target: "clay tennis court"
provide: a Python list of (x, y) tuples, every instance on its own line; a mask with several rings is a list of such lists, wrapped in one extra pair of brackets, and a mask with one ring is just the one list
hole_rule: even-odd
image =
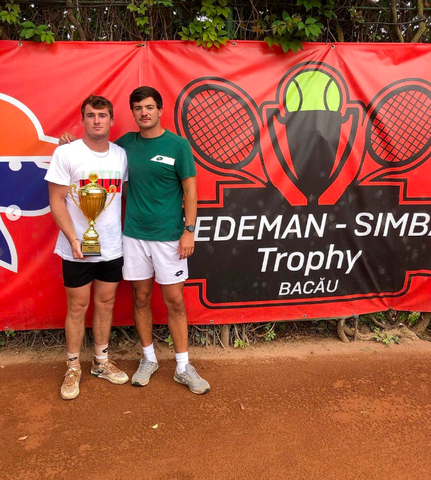
[[(212, 392), (198, 397), (172, 380), (174, 368), (173, 354), (163, 347), (159, 355), (160, 367), (147, 387), (117, 386), (90, 376), (89, 355), (85, 361), (80, 396), (72, 401), (61, 401), (59, 390), (65, 370), (61, 355), (31, 355), (6, 351), (0, 353), (1, 442), (0, 475), (1, 480), (100, 480), (122, 479), (201, 480), (245, 479), (250, 480), (312, 480), (431, 479), (431, 343), (419, 341), (386, 347), (373, 342), (359, 342), (346, 345), (335, 339), (315, 339), (282, 344), (278, 342), (241, 351), (200, 349), (191, 351), (195, 365), (211, 384)], [(117, 362), (130, 376), (136, 367), (137, 351), (117, 353)]]

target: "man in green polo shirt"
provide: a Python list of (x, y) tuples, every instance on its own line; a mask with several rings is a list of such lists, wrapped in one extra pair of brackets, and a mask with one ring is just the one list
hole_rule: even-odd
[[(197, 212), (196, 170), (190, 145), (187, 140), (162, 128), (160, 121), (163, 105), (160, 93), (153, 88), (144, 86), (134, 90), (130, 96), (130, 107), (140, 132), (128, 132), (115, 142), (126, 150), (129, 169), (129, 181), (123, 241), (123, 253), (124, 257), (123, 278), (132, 282), (134, 297), (134, 318), (143, 348), (143, 356), (132, 380), (133, 385), (143, 386), (148, 383), (152, 374), (159, 368), (153, 346), (151, 300), (154, 278), (160, 284), (163, 298), (167, 311), (168, 326), (172, 336), (177, 363), (174, 380), (187, 386), (193, 393), (202, 394), (211, 390), (208, 382), (200, 377), (188, 360), (188, 324), (184, 304), (183, 290), (185, 281), (188, 277), (187, 258), (194, 252), (194, 228)], [(182, 208), (184, 197), (184, 225)]]

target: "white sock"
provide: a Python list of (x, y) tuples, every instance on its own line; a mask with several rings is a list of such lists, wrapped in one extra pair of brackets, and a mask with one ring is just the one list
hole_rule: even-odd
[(186, 370), (186, 366), (189, 362), (188, 356), (188, 352), (185, 352), (181, 353), (177, 353), (175, 354), (177, 365), (176, 369), (178, 373), (182, 373)]
[(67, 352), (68, 364), (71, 367), (76, 369), (80, 369), (81, 368), (80, 363), (80, 358), (79, 360), (80, 354), (80, 352), (73, 353)]
[(108, 358), (108, 349), (109, 345), (108, 343), (106, 344), (94, 344), (94, 350), (95, 354), (94, 356), (97, 362), (97, 363), (101, 363)]
[(149, 362), (158, 363), (155, 353), (153, 342), (151, 345), (147, 347), (143, 347), (143, 352), (144, 356)]

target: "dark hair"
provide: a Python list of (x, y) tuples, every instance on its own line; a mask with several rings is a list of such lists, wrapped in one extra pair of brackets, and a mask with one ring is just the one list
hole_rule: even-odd
[(144, 99), (151, 97), (153, 98), (155, 102), (158, 109), (163, 109), (163, 101), (161, 96), (159, 92), (155, 89), (151, 87), (147, 86), (143, 86), (135, 89), (131, 94), (129, 100), (130, 109), (133, 110), (133, 102), (139, 102)]
[(114, 116), (113, 109), (113, 105), (109, 100), (101, 96), (91, 95), (85, 99), (81, 106), (81, 110), (82, 118), (84, 118), (84, 111), (87, 104), (96, 109), (100, 110), (104, 108), (107, 108), (111, 118), (111, 120)]

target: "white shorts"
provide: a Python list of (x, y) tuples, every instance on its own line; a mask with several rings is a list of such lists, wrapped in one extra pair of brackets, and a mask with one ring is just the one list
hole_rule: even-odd
[(136, 281), (149, 279), (155, 276), (155, 280), (162, 285), (167, 285), (180, 283), (185, 281), (188, 277), (188, 272), (187, 259), (180, 260), (177, 252), (179, 241), (172, 241), (166, 242), (141, 240), (123, 236), (123, 255), (124, 259), (123, 274), (124, 279), (130, 281)]

